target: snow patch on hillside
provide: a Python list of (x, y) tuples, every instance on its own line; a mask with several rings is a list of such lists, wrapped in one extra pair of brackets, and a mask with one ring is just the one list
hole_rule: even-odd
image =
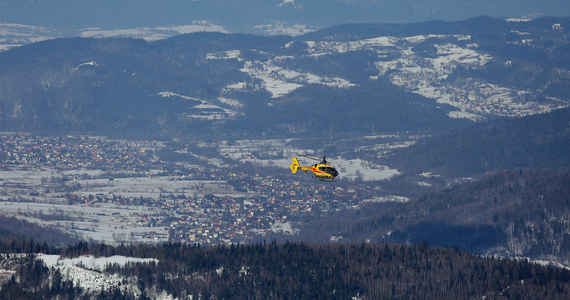
[(505, 20), (505, 21), (510, 22), (529, 22), (533, 20), (530, 18), (508, 18), (506, 19)]
[[(177, 98), (199, 102), (199, 104), (191, 107), (188, 112), (183, 114), (186, 118), (193, 119), (218, 120), (233, 119), (243, 114), (228, 108), (222, 107), (211, 102), (203, 99), (183, 95), (167, 91), (163, 92), (159, 92), (158, 95), (164, 98)], [(221, 97), (217, 99), (221, 104), (229, 104), (235, 108), (239, 108), (241, 104), (237, 101)]]
[[(447, 115), (452, 118), (464, 118), (476, 121), (490, 115), (514, 117), (547, 112), (568, 106), (565, 102), (558, 99), (538, 102), (534, 100), (538, 95), (532, 91), (518, 90), (500, 86), (477, 79), (467, 77), (463, 80), (447, 81), (448, 78), (458, 66), (475, 69), (483, 67), (494, 58), (488, 54), (480, 52), (476, 43), (468, 43), (471, 39), (470, 35), (419, 35), (407, 37), (400, 37), (384, 36), (361, 40), (345, 42), (331, 41), (307, 41), (307, 56), (317, 58), (321, 56), (352, 51), (373, 51), (379, 56), (375, 64), (378, 74), (369, 76), (372, 81), (385, 76), (395, 85), (399, 86), (408, 91), (434, 100), (438, 103), (446, 104), (456, 109)], [(415, 52), (415, 46), (429, 40), (436, 50), (434, 55), (427, 55)], [(530, 43), (524, 40), (520, 43)]]
[(252, 77), (261, 80), (264, 89), (271, 93), (271, 98), (277, 98), (288, 94), (294, 90), (309, 84), (318, 84), (330, 87), (343, 88), (348, 88), (356, 85), (344, 79), (336, 77), (334, 78), (324, 77), (309, 73), (304, 73), (288, 69), (278, 65), (274, 60), (269, 60), (264, 62), (260, 61), (246, 61), (243, 68), (240, 71), (247, 73)]
[(219, 97), (218, 100), (219, 101), (224, 104), (231, 106), (235, 108), (242, 108), (243, 106), (244, 105), (240, 102), (234, 99), (231, 99), (223, 97)]
[(353, 181), (355, 180), (370, 181), (375, 181), (388, 180), (401, 173), (397, 170), (386, 166), (377, 165), (373, 163), (359, 159), (346, 159), (338, 158), (334, 160), (335, 166), (343, 178)]
[(211, 53), (207, 54), (206, 59), (211, 60), (219, 60), (236, 59), (241, 62), (240, 54), (241, 56), (241, 51), (239, 50), (228, 50), (230, 51), (225, 51), (218, 53)]
[(364, 200), (364, 202), (374, 202), (378, 203), (391, 202), (395, 202), (402, 203), (409, 202), (409, 198), (408, 197), (392, 195), (388, 195), (390, 196), (381, 196), (368, 199)]
[(83, 67), (96, 67), (100, 66), (96, 63), (97, 62), (92, 61), (88, 62), (82, 63), (73, 68), (73, 72), (77, 71), (78, 70)]
[(457, 119), (468, 119), (474, 121), (478, 121), (482, 120), (482, 117), (478, 115), (475, 114), (462, 111), (451, 111), (447, 114), (450, 118)]
[[(245, 60), (240, 50), (230, 50), (214, 53), (210, 53), (206, 54), (206, 59), (211, 60), (224, 60), (235, 59), (241, 62), (243, 61), (243, 66), (239, 71), (249, 74), (251, 78), (257, 79), (259, 83), (249, 84), (243, 82), (233, 83), (226, 86), (224, 90), (226, 92), (234, 90), (257, 89), (263, 89), (267, 91), (271, 94), (271, 98), (278, 98), (284, 96), (297, 89), (310, 84), (318, 84), (330, 87), (343, 88), (348, 88), (356, 85), (347, 80), (336, 77), (326, 77), (290, 69), (286, 67), (287, 61), (294, 58), (290, 56), (274, 56), (264, 61), (258, 60)], [(283, 46), (288, 48), (288, 45)]]
[(295, 4), (294, 0), (284, 0), (279, 4), (276, 6), (281, 7), (286, 5), (290, 5), (295, 6)]
[[(72, 281), (74, 285), (78, 286), (87, 291), (98, 292), (114, 287), (120, 290), (136, 297), (140, 296), (141, 292), (138, 288), (133, 278), (126, 278), (117, 274), (112, 274), (104, 272), (105, 266), (115, 265), (124, 266), (130, 263), (155, 263), (159, 260), (151, 258), (139, 258), (120, 256), (103, 257), (83, 256), (72, 258), (62, 258), (58, 255), (37, 254), (37, 259), (43, 261), (46, 266), (58, 270), (66, 280)], [(126, 281), (133, 284), (122, 284)]]
[(99, 271), (104, 271), (107, 266), (117, 265), (123, 267), (130, 263), (145, 263), (158, 262), (158, 260), (153, 258), (143, 258), (127, 257), (118, 255), (107, 257), (95, 257), (91, 255), (72, 258), (63, 258), (59, 255), (38, 254), (37, 258), (43, 261), (48, 267), (59, 266), (78, 266), (84, 269)]

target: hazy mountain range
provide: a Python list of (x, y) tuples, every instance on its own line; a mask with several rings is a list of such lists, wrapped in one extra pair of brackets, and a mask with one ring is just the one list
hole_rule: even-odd
[(566, 16), (570, 10), (570, 3), (562, 0), (551, 0), (541, 1), (535, 0), (515, 1), (502, 0), (466, 1), (444, 0), (429, 1), (407, 0), (402, 1), (390, 0), (377, 1), (373, 0), (278, 0), (200, 1), (173, 0), (165, 2), (124, 0), (120, 1), (51, 0), (47, 1), (1, 1), (0, 6), (0, 22), (24, 24), (53, 28), (64, 31), (95, 27), (106, 30), (144, 27), (189, 25), (196, 21), (206, 21), (224, 28), (230, 32), (280, 32), (272, 30), (283, 28), (311, 30), (349, 23), (405, 23), (432, 20), (455, 21), (483, 15), (508, 18), (533, 18), (545, 16)]
[(567, 34), (570, 22), (569, 18), (544, 18), (522, 23), (482, 17), (458, 22), (431, 22), (400, 25), (349, 25), (333, 27), (295, 37), (287, 36), (270, 37), (227, 33), (193, 33), (153, 42), (126, 38), (101, 39), (85, 38), (59, 39), (39, 42), (0, 53), (0, 104), (0, 126), (4, 130), (71, 133), (170, 135), (215, 131), (226, 134), (249, 132), (266, 135), (317, 134), (333, 130), (338, 134), (417, 130), (430, 131), (489, 118), (522, 116), (552, 111), (569, 105), (568, 90), (570, 63)]

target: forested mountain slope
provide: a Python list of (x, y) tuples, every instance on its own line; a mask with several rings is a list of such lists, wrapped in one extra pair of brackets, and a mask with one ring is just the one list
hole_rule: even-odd
[(0, 239), (5, 240), (15, 239), (16, 240), (31, 240), (51, 247), (58, 246), (59, 247), (79, 242), (78, 238), (62, 232), (56, 228), (44, 227), (26, 221), (15, 217), (11, 217), (0, 215)]
[(252, 135), (259, 136), (322, 135), (333, 130), (340, 135), (369, 134), (372, 128), (390, 133), (406, 131), (437, 132), (475, 120), (479, 121), (494, 117), (521, 116), (547, 112), (569, 106), (568, 90), (570, 63), (566, 30), (570, 27), (570, 18), (543, 18), (527, 22), (509, 22), (504, 20), (482, 17), (458, 22), (429, 22), (409, 24), (357, 24), (337, 26), (297, 37), (287, 36), (268, 37), (242, 34), (194, 33), (154, 42), (125, 38), (73, 38), (50, 40), (13, 48), (0, 54), (0, 129), (6, 131), (26, 131), (41, 133), (161, 137), (196, 135)]
[(452, 130), (448, 133), (422, 140), (414, 146), (399, 150), (394, 155), (389, 157), (390, 164), (394, 167), (413, 173), (424, 172), (459, 177), (476, 177), (490, 172), (522, 168), (570, 168), (570, 113), (570, 109), (562, 109), (550, 113), (520, 118), (493, 120), (468, 127)]
[(489, 175), (477, 181), (465, 184), (421, 197), (407, 203), (390, 207), (380, 204), (372, 204), (359, 210), (349, 210), (337, 215), (329, 216), (304, 226), (300, 239), (314, 240), (318, 236), (323, 242), (334, 236), (345, 241), (361, 241), (409, 243), (425, 241), (432, 245), (456, 245), (463, 249), (477, 253), (502, 255), (512, 257), (520, 256), (557, 261), (566, 265), (570, 265), (570, 229), (569, 225), (570, 207), (570, 170), (520, 170), (501, 172)]
[[(144, 263), (132, 263), (124, 266), (110, 265), (104, 271), (94, 272), (79, 266), (73, 267), (73, 278), (63, 265), (50, 268), (45, 267), (42, 262), (29, 257), (20, 258), (15, 276), (0, 287), (2, 298), (81, 298), (96, 297), (108, 299), (145, 299), (157, 297), (223, 299), (267, 299), (312, 299), (321, 298), (344, 299), (355, 297), (367, 299), (418, 298), (441, 299), (494, 298), (547, 299), (566, 299), (570, 293), (570, 272), (566, 269), (542, 266), (524, 261), (511, 261), (499, 259), (483, 258), (451, 248), (432, 248), (425, 245), (353, 244), (328, 244), (322, 245), (287, 243), (258, 244), (204, 247), (175, 244), (148, 246), (137, 245), (115, 247), (81, 244), (59, 250), (65, 257), (90, 254), (99, 257), (122, 255), (153, 258), (158, 262)], [(88, 274), (108, 283), (104, 288), (95, 288)]]

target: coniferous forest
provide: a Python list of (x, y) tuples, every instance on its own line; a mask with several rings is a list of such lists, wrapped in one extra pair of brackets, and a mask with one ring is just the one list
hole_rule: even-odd
[[(177, 244), (112, 246), (82, 242), (63, 248), (43, 248), (29, 240), (20, 242), (3, 240), (0, 249), (4, 254), (29, 248), (30, 255), (21, 257), (16, 274), (3, 283), (0, 299), (149, 299), (165, 293), (177, 299), (257, 299), (348, 299), (354, 297), (358, 299), (568, 299), (570, 295), (570, 271), (563, 268), (543, 266), (529, 262), (480, 257), (461, 251), (457, 248), (435, 248), (424, 244), (404, 245), (382, 244), (345, 244), (263, 243), (244, 245), (208, 246)], [(106, 256), (119, 255), (156, 258), (158, 263), (131, 263), (124, 266), (110, 265), (102, 273), (121, 275), (123, 285), (135, 285), (141, 293), (134, 295), (115, 287), (100, 291), (91, 291), (80, 288), (53, 268), (48, 268), (39, 260), (34, 259), (33, 251), (39, 250), (68, 257), (83, 255)], [(3, 264), (7, 262), (5, 254), (2, 258)]]

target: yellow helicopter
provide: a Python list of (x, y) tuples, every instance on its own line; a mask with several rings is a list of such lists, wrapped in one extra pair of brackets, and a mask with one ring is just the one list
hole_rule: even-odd
[[(293, 162), (290, 167), (292, 173), (296, 173), (299, 170), (304, 170), (305, 175), (308, 171), (312, 171), (316, 178), (322, 181), (335, 181), (335, 179), (339, 174), (337, 170), (326, 162), (326, 155), (324, 155), (322, 161), (309, 167), (300, 166), (300, 165), (296, 157), (293, 157)], [(318, 161), (318, 159), (303, 155), (299, 155), (301, 156)]]

